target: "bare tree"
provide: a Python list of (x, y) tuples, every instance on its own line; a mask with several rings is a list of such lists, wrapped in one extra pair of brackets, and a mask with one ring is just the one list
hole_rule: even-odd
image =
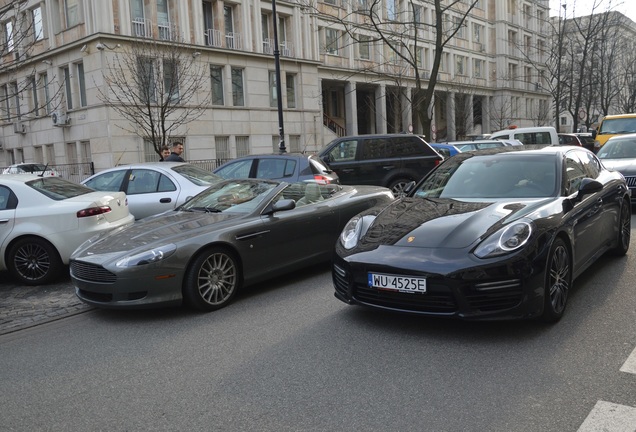
[[(49, 77), (45, 80), (42, 75), (36, 74), (35, 65), (32, 57), (45, 51), (41, 8), (27, 8), (27, 2), (23, 0), (0, 0), (0, 15), (1, 31), (3, 36), (0, 40), (0, 50), (2, 57), (0, 64), (0, 115), (7, 119), (19, 119), (41, 114), (42, 110), (49, 112), (57, 107), (61, 102), (59, 96), (63, 89), (58, 87), (49, 86), (54, 77)], [(45, 86), (48, 93), (48, 100), (38, 100), (36, 96)]]
[[(105, 75), (105, 87), (99, 89), (99, 98), (130, 122), (120, 127), (130, 133), (151, 141), (157, 154), (161, 154), (161, 147), (168, 144), (171, 136), (176, 129), (193, 121), (200, 117), (209, 105), (210, 90), (207, 86), (205, 66), (198, 61), (198, 54), (189, 50), (181, 43), (138, 38), (134, 40), (128, 45), (120, 47), (111, 60), (107, 60)], [(202, 99), (198, 99), (201, 95), (205, 95)]]
[[(376, 44), (380, 46), (381, 57), (368, 69), (384, 79), (397, 80), (398, 86), (403, 85), (405, 78), (415, 84), (409, 102), (425, 134), (430, 136), (432, 120), (432, 112), (431, 108), (438, 80), (444, 49), (455, 36), (466, 27), (466, 19), (479, 0), (432, 0), (434, 7), (432, 22), (423, 22), (421, 15), (421, 5), (413, 0), (406, 0), (401, 9), (397, 7), (403, 4), (393, 0), (387, 9), (383, 0), (371, 0), (363, 2), (366, 6), (357, 8), (353, 13), (339, 16), (329, 13), (322, 12), (312, 4), (307, 4), (323, 20), (343, 29), (353, 44)], [(426, 68), (423, 63), (422, 48), (431, 44), (421, 35), (426, 31), (432, 31), (434, 52), (432, 64)]]
[(491, 122), (494, 130), (501, 130), (507, 128), (512, 122), (512, 104), (511, 97), (500, 93), (492, 98), (491, 99), (491, 106), (487, 108), (489, 109)]

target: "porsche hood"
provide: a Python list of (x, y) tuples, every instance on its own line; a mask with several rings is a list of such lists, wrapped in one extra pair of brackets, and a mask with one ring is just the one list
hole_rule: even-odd
[(466, 248), (483, 236), (495, 231), (510, 221), (526, 215), (532, 206), (530, 202), (497, 201), (493, 202), (468, 202), (449, 199), (416, 199), (406, 198), (394, 202), (379, 213), (359, 243), (359, 249), (369, 250), (379, 245), (392, 245), (408, 247), (435, 248)]

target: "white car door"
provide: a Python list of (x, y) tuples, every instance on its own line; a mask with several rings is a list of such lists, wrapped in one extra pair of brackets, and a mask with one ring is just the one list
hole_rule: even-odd
[[(10, 200), (11, 193), (10, 189), (4, 186), (0, 185), (0, 256), (4, 256), (7, 239), (12, 231), (15, 223), (15, 213), (16, 211)], [(0, 258), (0, 270), (6, 269), (6, 264)]]
[(174, 209), (177, 203), (179, 196), (179, 189), (178, 185), (165, 175), (157, 171), (146, 169), (132, 169), (129, 176), (126, 191), (130, 211), (135, 217), (135, 219), (140, 219)]

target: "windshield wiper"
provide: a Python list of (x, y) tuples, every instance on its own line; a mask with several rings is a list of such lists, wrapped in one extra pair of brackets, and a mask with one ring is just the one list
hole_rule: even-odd
[(189, 211), (196, 211), (210, 213), (219, 213), (223, 211), (215, 208), (205, 207), (192, 207), (186, 210)]

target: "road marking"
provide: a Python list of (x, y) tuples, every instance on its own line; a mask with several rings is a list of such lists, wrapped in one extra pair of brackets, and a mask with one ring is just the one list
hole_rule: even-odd
[(598, 401), (588, 416), (578, 430), (578, 432), (632, 432), (636, 431), (636, 408), (603, 401)]
[(636, 374), (636, 348), (635, 348), (630, 355), (627, 360), (620, 369), (620, 371), (630, 373)]

